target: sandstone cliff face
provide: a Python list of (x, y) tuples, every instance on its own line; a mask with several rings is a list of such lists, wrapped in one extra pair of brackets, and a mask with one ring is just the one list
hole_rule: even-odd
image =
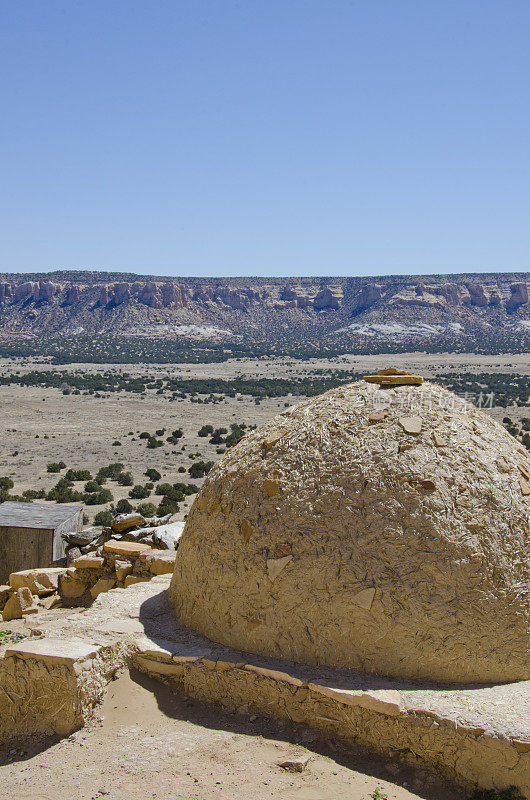
[(318, 293), (314, 299), (313, 303), (313, 307), (317, 310), (332, 309), (339, 309), (339, 301), (337, 297), (333, 295), (330, 289), (325, 288)]
[(444, 284), (433, 289), (434, 293), (438, 294), (445, 298), (446, 302), (449, 304), (456, 305), (459, 301), (459, 297), (458, 288), (457, 284)]
[(65, 299), (64, 301), (66, 305), (72, 305), (78, 302), (80, 298), (80, 289), (76, 286), (67, 287), (65, 294)]
[(400, 337), (425, 331), (430, 335), (456, 329), (478, 337), (493, 331), (512, 331), (514, 336), (530, 336), (529, 275), (515, 273), (477, 276), (393, 276), (377, 278), (307, 278), (175, 279), (99, 273), (58, 272), (46, 275), (0, 275), (0, 332), (54, 334), (64, 332), (100, 332), (156, 334), (159, 328), (167, 336), (175, 325), (185, 329), (210, 327), (229, 336), (272, 341), (279, 337), (321, 337), (373, 335)]
[(367, 309), (382, 298), (382, 289), (380, 285), (376, 284), (370, 284), (370, 283), (363, 286), (357, 298), (353, 308), (353, 313), (359, 313)]
[(508, 311), (513, 311), (520, 307), (519, 306), (528, 304), (529, 297), (528, 292), (528, 287), (527, 283), (520, 282), (512, 285), (511, 287), (511, 295), (506, 305)]
[(487, 306), (489, 301), (485, 293), (484, 286), (480, 284), (474, 284), (468, 283), (467, 287), (469, 294), (469, 302), (473, 305), (481, 307)]

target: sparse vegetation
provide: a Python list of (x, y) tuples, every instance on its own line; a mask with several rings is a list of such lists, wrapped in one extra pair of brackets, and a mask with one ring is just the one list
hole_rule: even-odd
[(0, 630), (0, 646), (17, 643), (23, 640), (28, 637), (26, 635), (16, 631), (6, 630)]
[(133, 507), (131, 503), (125, 498), (119, 500), (116, 505), (116, 512), (119, 514), (124, 514), (129, 513), (133, 511)]
[(131, 499), (144, 499), (150, 496), (151, 490), (144, 486), (136, 484), (128, 493)]
[(66, 480), (75, 482), (78, 481), (88, 481), (92, 480), (92, 476), (89, 470), (80, 470), (68, 469), (65, 475)]
[(136, 511), (141, 514), (145, 517), (151, 517), (155, 515), (157, 510), (155, 505), (150, 502), (146, 503), (142, 503), (137, 506)]
[(213, 426), (208, 424), (209, 425), (203, 425), (199, 431), (198, 432), (198, 436), (201, 437), (206, 437), (214, 432), (214, 430)]
[(104, 510), (97, 513), (94, 518), (94, 524), (97, 525), (107, 526), (111, 523), (113, 518), (113, 514), (108, 510)]
[(193, 478), (202, 478), (209, 473), (215, 462), (211, 461), (205, 462), (201, 460), (193, 463), (188, 469), (189, 474)]
[(161, 473), (157, 470), (153, 468), (148, 468), (144, 474), (144, 475), (149, 478), (150, 481), (157, 482), (155, 481), (160, 481), (161, 477)]
[(61, 472), (62, 469), (66, 468), (66, 464), (65, 463), (61, 461), (62, 462), (52, 462), (47, 464), (47, 472), (50, 473), (57, 473)]

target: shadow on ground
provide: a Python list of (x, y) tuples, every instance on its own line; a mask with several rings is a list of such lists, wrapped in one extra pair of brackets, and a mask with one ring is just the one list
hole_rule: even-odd
[(132, 668), (130, 672), (131, 679), (145, 689), (153, 693), (160, 711), (166, 716), (216, 731), (220, 730), (244, 736), (263, 738), (302, 746), (311, 752), (334, 760), (340, 766), (375, 778), (393, 783), (411, 791), (425, 800), (463, 800), (467, 795), (462, 790), (430, 772), (403, 764), (396, 758), (388, 758), (333, 740), (322, 737), (314, 729), (277, 719), (270, 719), (248, 711), (244, 713), (228, 713), (218, 705), (202, 703), (178, 694), (165, 684)]

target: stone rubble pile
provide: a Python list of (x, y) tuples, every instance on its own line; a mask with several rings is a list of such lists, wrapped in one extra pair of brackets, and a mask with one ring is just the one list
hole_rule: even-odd
[(67, 544), (65, 566), (29, 569), (9, 575), (9, 585), (0, 586), (0, 608), (4, 622), (23, 618), (27, 615), (36, 613), (41, 609), (89, 605), (100, 594), (114, 588), (127, 588), (135, 583), (149, 581), (153, 576), (173, 572), (177, 546), (184, 527), (184, 522), (170, 522), (171, 516), (147, 519), (136, 513), (116, 516), (109, 527), (93, 527), (77, 532), (62, 534)]

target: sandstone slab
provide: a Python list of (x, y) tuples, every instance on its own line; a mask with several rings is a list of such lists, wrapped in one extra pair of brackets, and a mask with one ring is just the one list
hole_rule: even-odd
[(94, 600), (100, 594), (108, 591), (112, 589), (116, 586), (116, 579), (112, 578), (100, 578), (90, 589), (90, 594)]
[(135, 513), (128, 514), (117, 515), (111, 522), (111, 529), (116, 532), (124, 532), (136, 527), (141, 527), (145, 526), (146, 522), (145, 518), (141, 514)]
[(377, 375), (368, 375), (364, 376), (364, 381), (371, 383), (376, 383), (383, 387), (410, 386), (420, 386), (423, 382), (423, 377), (411, 374), (405, 371), (401, 371), (392, 368), (384, 370), (380, 370)]
[(22, 610), (17, 593), (16, 592), (10, 596), (5, 605), (2, 614), (2, 618), (4, 622), (11, 621), (15, 619), (22, 619)]
[(162, 549), (176, 550), (184, 529), (185, 523), (186, 522), (179, 521), (155, 527), (152, 533), (152, 540), (155, 545)]
[(370, 424), (375, 424), (384, 420), (388, 415), (388, 410), (381, 410), (373, 412), (369, 415), (368, 420)]
[(9, 583), (11, 588), (16, 590), (23, 587), (28, 587), (32, 593), (41, 596), (57, 590), (59, 577), (64, 572), (64, 568), (59, 567), (57, 568), (51, 567), (49, 568), (38, 568), (25, 570), (9, 574)]
[(437, 431), (433, 431), (433, 440), (436, 447), (444, 447), (448, 446), (448, 442), (446, 437), (439, 432)]
[(78, 546), (85, 546), (91, 543), (101, 535), (101, 528), (94, 526), (95, 527), (86, 528), (81, 531), (75, 532), (70, 532), (63, 535), (63, 538), (70, 544)]
[(65, 665), (72, 668), (76, 662), (84, 661), (95, 657), (101, 648), (97, 645), (92, 644), (82, 639), (73, 637), (65, 638), (50, 638), (40, 639), (29, 639), (6, 648), (5, 657), (11, 657), (25, 660), (32, 659), (40, 661), (52, 666), (59, 665)]
[(306, 769), (309, 762), (309, 757), (301, 756), (300, 757), (290, 758), (285, 760), (278, 763), (278, 766), (290, 772), (299, 773), (303, 772)]
[(122, 556), (136, 557), (149, 548), (146, 544), (138, 542), (133, 542), (114, 540), (110, 540), (103, 545), (104, 551), (110, 553)]
[(147, 576), (128, 575), (124, 581), (124, 588), (128, 588), (133, 585), (138, 583), (149, 582), (151, 577)]
[(78, 569), (95, 569), (95, 570), (103, 568), (105, 564), (105, 559), (99, 556), (87, 554), (81, 556), (75, 560), (73, 566)]
[(372, 587), (368, 588), (360, 591), (352, 597), (352, 601), (358, 606), (367, 610), (371, 608), (375, 596), (376, 590)]
[(141, 557), (149, 568), (150, 572), (156, 575), (168, 574), (173, 572), (176, 557), (176, 553), (174, 550), (170, 551), (166, 550), (152, 550), (154, 551), (141, 556)]
[(277, 480), (269, 479), (264, 481), (262, 488), (264, 493), (270, 498), (271, 498), (278, 494), (280, 490), (280, 485)]
[(66, 573), (60, 576), (58, 584), (58, 591), (62, 598), (69, 599), (78, 599), (84, 594), (87, 588), (85, 582), (76, 577)]
[(123, 582), (128, 575), (132, 572), (133, 566), (129, 561), (123, 561), (117, 559), (114, 564), (117, 580)]
[(0, 585), (0, 610), (3, 610), (12, 592), (11, 586), (7, 585)]
[(417, 416), (404, 416), (399, 418), (398, 422), (406, 433), (413, 435), (417, 435), (421, 432), (422, 426), (422, 419)]
[(284, 433), (281, 429), (274, 429), (269, 432), (266, 436), (263, 441), (263, 446), (268, 450), (272, 448), (276, 443), (280, 441)]
[(351, 690), (312, 683), (308, 683), (308, 687), (314, 692), (325, 696), (349, 706), (360, 706), (373, 711), (391, 716), (396, 716), (402, 713), (402, 707), (401, 696), (399, 692), (395, 690), (375, 690), (371, 691)]

